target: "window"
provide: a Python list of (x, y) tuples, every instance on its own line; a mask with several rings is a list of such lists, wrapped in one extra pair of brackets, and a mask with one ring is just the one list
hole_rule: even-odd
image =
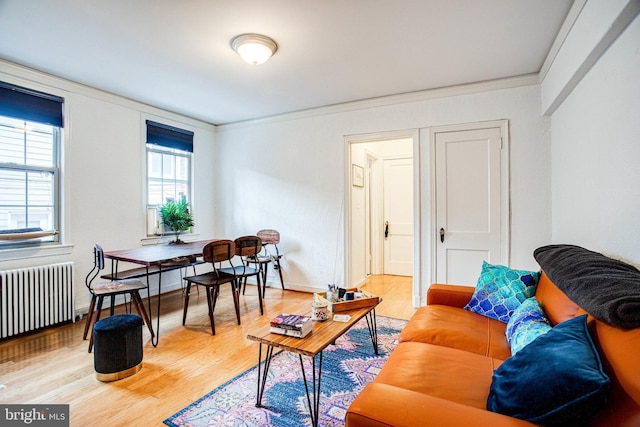
[(59, 211), (59, 158), (62, 122), (63, 98), (0, 82), (0, 248), (20, 246), (45, 242), (57, 242), (60, 216)]
[(147, 155), (147, 236), (162, 234), (165, 230), (160, 229), (159, 207), (169, 201), (185, 200), (191, 204), (191, 164), (193, 149), (193, 132), (154, 122), (147, 120), (147, 143), (146, 147)]

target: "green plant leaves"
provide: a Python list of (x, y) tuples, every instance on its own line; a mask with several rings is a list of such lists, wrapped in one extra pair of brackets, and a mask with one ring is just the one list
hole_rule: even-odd
[(189, 206), (185, 199), (180, 201), (170, 201), (168, 202), (160, 208), (160, 213), (162, 221), (162, 224), (170, 228), (175, 234), (177, 242), (179, 234), (188, 230), (194, 225), (193, 217), (189, 211)]

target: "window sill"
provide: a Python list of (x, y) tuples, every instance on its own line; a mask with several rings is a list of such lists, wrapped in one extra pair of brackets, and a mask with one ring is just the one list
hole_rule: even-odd
[[(148, 246), (160, 244), (167, 244), (174, 240), (174, 234), (159, 236), (142, 238), (141, 241), (142, 246)], [(197, 233), (193, 234), (181, 234), (180, 239), (186, 242), (190, 242), (197, 241), (200, 235)]]
[(39, 246), (0, 250), (0, 262), (5, 261), (18, 260), (36, 258), (48, 257), (64, 255), (68, 255), (72, 253), (73, 245), (53, 245), (49, 246)]

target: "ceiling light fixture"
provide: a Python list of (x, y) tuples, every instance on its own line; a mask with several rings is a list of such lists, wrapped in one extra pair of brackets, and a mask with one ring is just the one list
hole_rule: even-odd
[(270, 38), (266, 36), (258, 34), (244, 34), (234, 37), (231, 41), (231, 48), (246, 62), (253, 65), (261, 64), (267, 61), (277, 50), (277, 44)]

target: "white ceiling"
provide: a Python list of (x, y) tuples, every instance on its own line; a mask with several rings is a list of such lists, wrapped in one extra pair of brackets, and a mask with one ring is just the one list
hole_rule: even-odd
[[(346, 102), (528, 74), (538, 72), (571, 5), (572, 0), (0, 0), (0, 58), (24, 65), (158, 107), (216, 124), (224, 124)], [(266, 34), (279, 44), (278, 52), (266, 64), (255, 66), (247, 65), (230, 49), (229, 42), (234, 36), (247, 32)]]

